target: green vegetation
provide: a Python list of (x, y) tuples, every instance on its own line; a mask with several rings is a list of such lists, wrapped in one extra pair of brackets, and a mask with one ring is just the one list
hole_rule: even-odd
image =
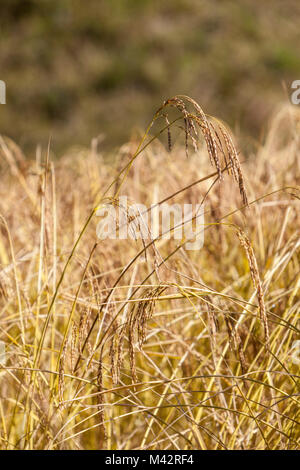
[[(1, 0), (0, 9), (1, 42), (0, 61), (0, 78), (7, 83), (7, 105), (0, 108), (0, 133), (10, 136), (26, 150), (33, 150), (38, 142), (46, 146), (51, 133), (53, 149), (59, 152), (74, 144), (88, 145), (92, 138), (100, 134), (107, 136), (102, 145), (111, 148), (126, 141), (133, 126), (143, 127), (153, 114), (153, 103), (161, 102), (163, 98), (180, 92), (194, 95), (211, 114), (217, 114), (243, 135), (259, 137), (264, 122), (278, 102), (288, 100), (283, 85), (300, 78), (299, 45), (300, 41), (299, 24), (300, 7), (298, 0), (274, 0), (268, 3), (250, 0), (236, 1), (169, 0), (165, 1), (149, 0), (91, 0), (84, 2), (77, 0), (61, 0), (57, 3), (50, 0)], [(243, 146), (247, 147), (249, 142), (244, 139)]]

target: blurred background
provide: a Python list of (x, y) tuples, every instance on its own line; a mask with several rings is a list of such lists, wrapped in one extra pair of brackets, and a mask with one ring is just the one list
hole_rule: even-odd
[(7, 86), (7, 105), (0, 105), (0, 133), (12, 137), (26, 152), (33, 152), (37, 144), (46, 145), (52, 134), (52, 148), (58, 155), (72, 145), (89, 145), (92, 138), (102, 134), (104, 138), (102, 147), (112, 149), (128, 140), (135, 130), (144, 128), (163, 100), (177, 93), (190, 95), (200, 103), (206, 112), (223, 118), (238, 135), (247, 136), (249, 145), (261, 138), (268, 119), (278, 104), (289, 100), (291, 82), (300, 78), (300, 0), (244, 0), (240, 1), (162, 0), (1, 0), (0, 7), (1, 48), (0, 53), (0, 79), (5, 81)]

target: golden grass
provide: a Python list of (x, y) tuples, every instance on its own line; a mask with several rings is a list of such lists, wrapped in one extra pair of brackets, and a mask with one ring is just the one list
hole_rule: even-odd
[[(299, 329), (300, 284), (299, 189), (300, 174), (299, 157), (300, 114), (297, 108), (287, 108), (277, 114), (264, 144), (258, 147), (256, 155), (239, 156), (225, 126), (217, 120), (207, 116), (192, 99), (178, 96), (163, 103), (140, 143), (130, 142), (122, 147), (113, 164), (105, 162), (95, 141), (90, 149), (71, 152), (54, 164), (49, 149), (45, 154), (38, 150), (36, 161), (26, 161), (20, 150), (6, 138), (1, 138), (0, 258), (1, 266), (0, 341), (5, 347), (5, 359), (1, 347), (0, 447), (7, 449), (299, 449), (299, 353), (295, 346)], [(116, 204), (118, 195), (127, 195), (130, 200), (150, 206), (164, 201), (197, 203), (205, 201), (205, 242), (201, 251), (187, 251), (184, 240), (97, 240), (95, 209), (105, 202)], [(186, 143), (173, 142), (176, 127), (182, 128)], [(157, 139), (166, 134), (166, 146)]]

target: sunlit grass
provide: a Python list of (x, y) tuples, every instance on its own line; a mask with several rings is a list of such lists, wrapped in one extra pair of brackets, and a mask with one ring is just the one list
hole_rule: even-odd
[[(0, 433), (2, 449), (299, 449), (299, 351), (295, 342), (299, 336), (300, 239), (299, 234), (299, 113), (296, 108), (284, 110), (275, 119), (265, 143), (254, 156), (238, 155), (226, 127), (214, 118), (206, 116), (197, 104), (187, 97), (175, 97), (160, 108), (140, 142), (130, 142), (121, 148), (114, 165), (106, 163), (95, 140), (90, 150), (69, 154), (53, 164), (50, 147), (44, 152), (38, 151), (36, 161), (29, 162), (11, 141), (1, 137), (2, 184), (1, 188), (0, 277), (1, 296), (0, 313), (1, 368)], [(158, 238), (154, 240), (99, 240), (96, 235), (96, 209), (105, 201), (114, 204), (121, 194), (148, 207), (161, 201), (203, 203), (205, 208), (205, 242), (200, 251), (187, 251), (184, 240)]]

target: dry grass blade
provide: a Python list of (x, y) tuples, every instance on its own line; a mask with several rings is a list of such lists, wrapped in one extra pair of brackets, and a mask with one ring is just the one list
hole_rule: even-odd
[[(133, 140), (122, 147), (113, 163), (99, 154), (95, 144), (89, 149), (71, 152), (51, 164), (49, 175), (38, 162), (24, 161), (14, 145), (5, 137), (0, 143), (2, 182), (0, 189), (0, 372), (1, 388), (0, 411), (0, 447), (7, 449), (268, 449), (299, 449), (299, 320), (300, 302), (299, 249), (300, 200), (299, 133), (300, 113), (294, 108), (278, 115), (264, 144), (258, 147), (257, 156), (250, 159), (244, 156), (242, 166), (231, 134), (224, 124), (209, 115), (191, 98), (179, 95), (166, 101), (157, 112), (140, 141)], [(161, 217), (155, 218), (155, 236), (151, 231), (149, 219), (150, 208), (159, 209), (166, 203), (183, 205), (187, 203), (205, 208), (201, 224), (204, 240), (202, 249), (189, 250), (186, 237), (175, 239), (176, 220), (163, 230)], [(135, 214), (124, 208), (125, 225), (131, 228), (131, 238), (98, 240), (96, 213), (99, 205), (109, 204), (120, 214), (120, 196), (142, 204), (147, 210)], [(138, 237), (144, 221), (147, 234), (145, 241)], [(245, 176), (255, 174), (246, 191)], [(190, 222), (195, 224), (198, 216), (194, 210)], [(168, 149), (159, 140), (165, 133)], [(120, 222), (115, 234), (123, 228)]]
[(264, 298), (262, 283), (260, 277), (256, 259), (253, 249), (248, 238), (242, 230), (238, 230), (237, 234), (240, 241), (241, 245), (245, 250), (249, 264), (252, 281), (254, 286), (257, 291), (257, 295), (258, 299), (260, 317), (264, 325), (266, 343), (269, 344), (269, 329)]

